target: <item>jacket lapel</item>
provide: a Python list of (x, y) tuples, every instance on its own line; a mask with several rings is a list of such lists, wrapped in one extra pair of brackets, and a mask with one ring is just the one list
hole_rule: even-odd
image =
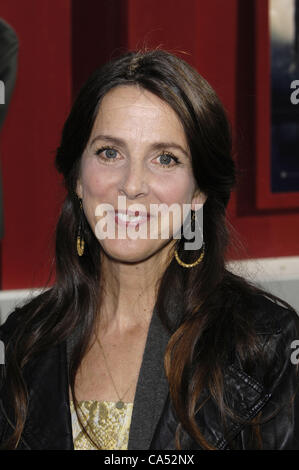
[(250, 421), (257, 416), (260, 411), (268, 401), (271, 395), (267, 393), (263, 387), (257, 380), (240, 369), (233, 364), (226, 368), (224, 375), (224, 381), (225, 399), (230, 405), (231, 410), (238, 416), (239, 420), (233, 420), (228, 417), (223, 425), (220, 414), (214, 400), (210, 399), (206, 404), (199, 412), (196, 418), (198, 426), (203, 431), (204, 437), (219, 450), (224, 450), (229, 448), (230, 444)]
[[(238, 416), (241, 420), (235, 420), (227, 419), (224, 426), (222, 422), (218, 407), (213, 399), (208, 399), (208, 395), (207, 390), (203, 390), (201, 398), (203, 402), (207, 399), (206, 403), (201, 407), (196, 416), (196, 422), (204, 438), (218, 450), (224, 450), (229, 448), (229, 444), (242, 430), (260, 411), (268, 401), (271, 395), (267, 393), (259, 382), (232, 364), (226, 368), (224, 375), (224, 386), (226, 393), (226, 400), (228, 400), (231, 408)], [(151, 449), (175, 450), (175, 432), (178, 423), (169, 397), (168, 398), (151, 444)], [(202, 447), (191, 438), (188, 433), (182, 430), (180, 439), (182, 450), (203, 450)]]

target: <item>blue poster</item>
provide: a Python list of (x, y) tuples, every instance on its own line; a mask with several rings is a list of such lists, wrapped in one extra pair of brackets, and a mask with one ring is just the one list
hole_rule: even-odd
[(290, 192), (299, 191), (299, 0), (269, 0), (270, 18), (271, 48), (271, 162), (271, 189), (273, 193)]

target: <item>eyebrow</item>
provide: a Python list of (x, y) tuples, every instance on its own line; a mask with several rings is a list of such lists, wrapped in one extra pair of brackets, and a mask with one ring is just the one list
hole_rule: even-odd
[[(176, 149), (180, 151), (188, 158), (190, 158), (188, 151), (186, 150), (180, 145), (174, 142), (158, 142), (151, 144), (151, 146), (154, 150), (164, 150), (167, 148), (171, 148)], [(127, 149), (127, 145), (125, 141), (117, 137), (116, 137), (109, 135), (98, 135), (91, 141), (90, 146), (91, 146), (97, 141), (99, 140), (122, 147)]]

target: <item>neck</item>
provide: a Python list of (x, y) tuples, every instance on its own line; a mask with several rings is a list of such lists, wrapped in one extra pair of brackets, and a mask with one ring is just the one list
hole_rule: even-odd
[(161, 252), (141, 262), (135, 263), (125, 263), (112, 259), (102, 252), (102, 270), (101, 274), (102, 286), (102, 293), (101, 312), (99, 322), (101, 329), (107, 333), (118, 332), (123, 332), (137, 326), (144, 327), (148, 325), (150, 321), (156, 300), (157, 291), (159, 286), (159, 282), (169, 261), (169, 251), (161, 250)]

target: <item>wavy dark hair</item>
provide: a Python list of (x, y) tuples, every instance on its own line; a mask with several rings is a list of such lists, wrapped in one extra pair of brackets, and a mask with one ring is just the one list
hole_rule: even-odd
[[(78, 257), (76, 250), (76, 234), (81, 215), (76, 190), (81, 157), (87, 143), (103, 97), (112, 88), (122, 85), (138, 86), (151, 92), (166, 102), (177, 114), (185, 130), (192, 158), (193, 173), (199, 188), (208, 196), (203, 208), (205, 252), (203, 262), (191, 269), (184, 269), (173, 259), (167, 266), (157, 288), (156, 307), (163, 324), (172, 332), (165, 356), (165, 366), (171, 398), (180, 424), (176, 436), (176, 447), (180, 449), (180, 429), (184, 428), (204, 449), (213, 449), (212, 443), (207, 442), (197, 424), (195, 416), (199, 398), (204, 387), (216, 402), (223, 417), (234, 416), (224, 398), (223, 365), (231, 353), (232, 344), (242, 361), (250, 365), (260, 354), (258, 338), (251, 323), (250, 315), (244, 311), (242, 299), (246, 298), (249, 306), (251, 295), (260, 291), (227, 270), (225, 261), (229, 240), (229, 231), (226, 216), (226, 208), (236, 181), (236, 171), (233, 159), (230, 126), (224, 109), (215, 92), (203, 77), (183, 60), (163, 49), (128, 53), (96, 70), (81, 90), (64, 125), (61, 142), (56, 155), (56, 167), (63, 176), (67, 192), (56, 227), (55, 280), (53, 285), (22, 308), (23, 315), (7, 346), (6, 357), (7, 369), (6, 378), (15, 411), (16, 428), (4, 447), (11, 450), (17, 447), (26, 420), (27, 406), (27, 391), (23, 371), (25, 365), (47, 348), (64, 341), (77, 329), (79, 333), (70, 358), (69, 371), (69, 382), (74, 401), (77, 405), (74, 388), (76, 373), (89, 345), (95, 326), (101, 303), (99, 288), (101, 279), (100, 245), (83, 214), (84, 256)], [(167, 297), (171, 294), (168, 286), (183, 287), (184, 314), (180, 325), (172, 325), (166, 314)], [(187, 263), (195, 261), (199, 255), (198, 251), (183, 251), (185, 239), (181, 237), (176, 244), (180, 256)]]

